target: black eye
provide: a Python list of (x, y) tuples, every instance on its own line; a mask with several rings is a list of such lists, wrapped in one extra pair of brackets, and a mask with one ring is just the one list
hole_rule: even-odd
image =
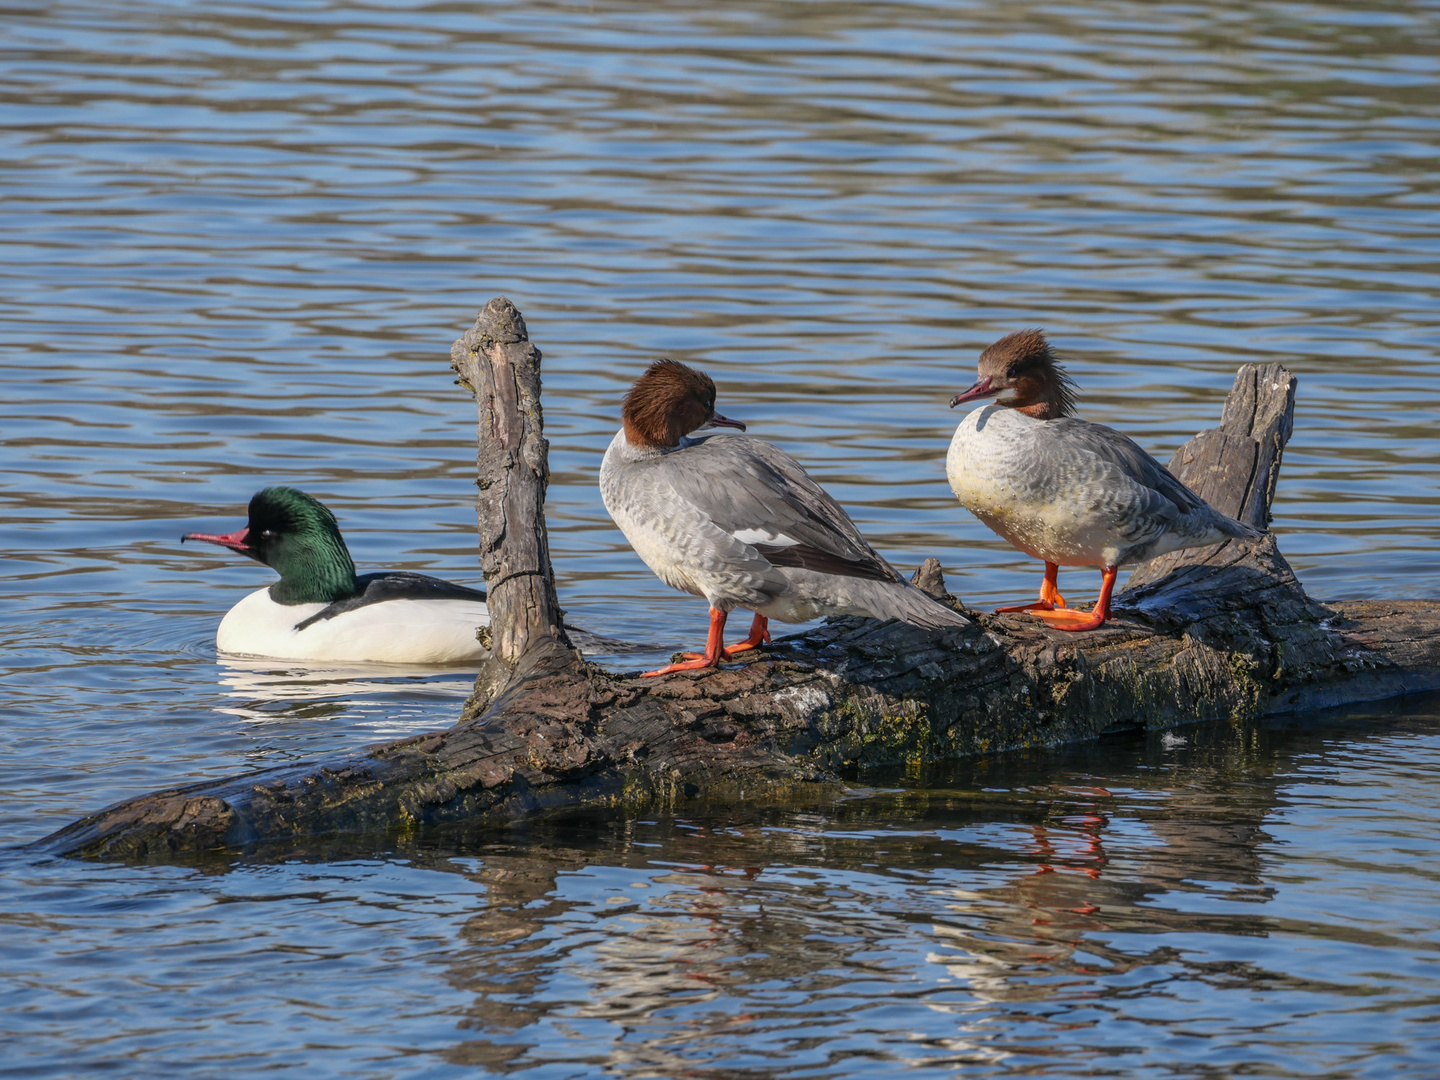
[(276, 535), (273, 530), (265, 529), (260, 534), (262, 538), (272, 538)]

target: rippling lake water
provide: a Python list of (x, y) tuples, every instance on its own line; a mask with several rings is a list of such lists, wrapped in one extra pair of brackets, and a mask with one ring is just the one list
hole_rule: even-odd
[[(952, 590), (974, 605), (1034, 594), (1038, 568), (957, 508), (942, 475), (952, 394), (972, 382), (977, 352), (1006, 331), (1040, 325), (1069, 357), (1088, 418), (1120, 426), (1161, 457), (1216, 418), (1238, 363), (1279, 359), (1300, 377), (1296, 430), (1282, 469), (1274, 525), (1282, 549), (1318, 599), (1440, 595), (1439, 324), (1440, 4), (875, 3), (356, 5), (63, 2), (8, 9), (0, 42), (0, 647), (0, 839), (19, 845), (109, 802), (179, 780), (231, 774), (449, 724), (469, 686), (465, 673), (322, 671), (216, 662), (214, 625), (237, 598), (271, 580), (264, 568), (177, 543), (182, 531), (238, 528), (250, 493), (270, 482), (304, 487), (336, 510), (361, 569), (408, 568), (474, 583), (473, 404), (452, 383), (447, 349), (491, 295), (514, 299), (544, 355), (552, 553), (571, 621), (626, 638), (698, 643), (704, 607), (655, 581), (603, 514), (595, 479), (625, 388), (651, 358), (671, 354), (715, 376), (722, 410), (798, 456), (898, 567), (939, 555)], [(103, 867), (0, 853), (0, 1046), (14, 1075), (700, 1077), (943, 1075), (1418, 1076), (1440, 1072), (1440, 922), (1436, 894), (1440, 706), (1429, 700), (1276, 726), (1211, 727), (864, 781), (876, 790), (837, 805), (704, 812), (686, 820), (581, 819), (185, 867)], [(1099, 577), (1075, 571), (1068, 591), (1093, 596)]]

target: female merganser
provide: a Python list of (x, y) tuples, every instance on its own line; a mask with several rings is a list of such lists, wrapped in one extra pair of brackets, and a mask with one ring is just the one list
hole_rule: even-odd
[[(1110, 428), (1074, 418), (1075, 384), (1059, 365), (1041, 330), (1012, 333), (988, 347), (979, 358), (978, 381), (952, 399), (951, 406), (992, 397), (995, 403), (969, 413), (956, 428), (945, 466), (950, 486), (962, 505), (1015, 547), (1046, 563), (1045, 577), (1036, 603), (997, 608), (997, 612), (1027, 611), (1066, 631), (1098, 628), (1111, 614), (1110, 597), (1120, 565), (1145, 561), (1174, 550), (1215, 544), (1227, 539), (1258, 539), (1262, 533), (1211, 508), (1129, 438)], [(1097, 566), (1103, 570), (1102, 589), (1092, 613), (1068, 610), (1056, 584), (1059, 565)]]
[(358, 576), (333, 514), (310, 495), (291, 487), (268, 487), (250, 499), (247, 526), (227, 535), (186, 533), (181, 540), (205, 540), (235, 550), (271, 567), (280, 574), (280, 581), (245, 597), (226, 614), (217, 631), (218, 652), (289, 660), (448, 664), (483, 659), (489, 652), (477, 639), (477, 628), (490, 624), (485, 592), (419, 574), (399, 570)]
[[(744, 424), (715, 413), (716, 386), (707, 375), (667, 358), (652, 364), (623, 399), (623, 426), (607, 449), (599, 475), (604, 507), (643, 561), (669, 586), (705, 598), (710, 606), (710, 626), (705, 651), (645, 675), (719, 666), (720, 660), (769, 642), (768, 619), (799, 623), (822, 615), (847, 614), (897, 619), (926, 628), (967, 625), (967, 620), (908, 583), (868, 545), (841, 507), (786, 453), (750, 436), (685, 437), (691, 432), (716, 425), (744, 430)], [(747, 640), (725, 647), (721, 635), (729, 612), (738, 607), (755, 612)]]

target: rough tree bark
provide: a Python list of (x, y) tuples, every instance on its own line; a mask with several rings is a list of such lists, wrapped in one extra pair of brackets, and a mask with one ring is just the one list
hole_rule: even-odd
[(477, 405), (477, 527), (481, 570), (487, 584), (490, 608), (506, 613), (479, 634), (491, 649), (491, 658), (483, 664), (467, 712), (492, 698), (509, 684), (527, 651), (535, 654), (531, 660), (562, 671), (580, 663), (564, 630), (550, 561), (544, 504), (548, 481), (548, 442), (543, 436), (543, 414), (540, 401), (540, 352), (529, 340), (523, 317), (508, 299), (497, 296), (480, 313), (474, 325), (452, 345), (451, 363), (460, 383), (474, 395)]
[[(492, 302), (452, 351), (453, 364), (479, 404), (481, 560), (490, 591), (493, 653), (460, 720), (447, 730), (380, 745), (347, 760), (285, 767), (143, 795), (81, 819), (38, 844), (65, 855), (160, 858), (255, 842), (334, 833), (404, 830), (451, 820), (504, 821), (547, 808), (593, 803), (654, 809), (695, 801), (829, 796), (840, 789), (840, 775), (864, 766), (939, 759), (1090, 738), (1105, 732), (1316, 708), (1440, 687), (1440, 603), (1428, 601), (1317, 603), (1306, 595), (1272, 537), (1177, 553), (1137, 570), (1116, 601), (1118, 618), (1099, 631), (1078, 635), (1056, 632), (1033, 618), (972, 613), (973, 626), (936, 633), (848, 617), (779, 641), (749, 665), (647, 680), (586, 665), (568, 644), (555, 595), (542, 512), (547, 469), (539, 403), (539, 358), (518, 312), (503, 297)], [(1258, 526), (1265, 525), (1293, 415), (1295, 379), (1275, 364), (1241, 368), (1219, 425), (1179, 449), (1170, 468), (1213, 504)], [(944, 595), (938, 563), (929, 559), (915, 579), (932, 593)]]

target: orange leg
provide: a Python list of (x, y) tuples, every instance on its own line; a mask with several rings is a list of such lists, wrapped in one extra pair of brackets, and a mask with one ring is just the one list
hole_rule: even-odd
[(1034, 610), (1036, 616), (1045, 620), (1054, 629), (1066, 631), (1081, 631), (1099, 628), (1111, 615), (1111, 595), (1118, 573), (1118, 567), (1103, 567), (1102, 589), (1091, 613), (1076, 612), (1068, 609), (1051, 611)]
[(722, 638), (727, 616), (726, 612), (710, 608), (710, 623), (705, 652), (701, 654), (688, 653), (684, 655), (692, 658), (679, 663), (672, 663), (658, 670), (642, 673), (647, 677), (658, 676), (681, 671), (718, 667), (723, 653)]
[(746, 640), (724, 648), (723, 653), (728, 658), (736, 654), (758, 648), (763, 644), (770, 643), (771, 637), (768, 627), (768, 619), (757, 612), (754, 615), (748, 636)]
[[(768, 619), (758, 613), (754, 614), (748, 638), (741, 642), (722, 648), (722, 656), (727, 659), (737, 654), (757, 648), (763, 644), (769, 643), (771, 638), (768, 628)], [(704, 654), (687, 652), (683, 654), (687, 659), (700, 659)]]
[(1001, 607), (994, 609), (996, 613), (1050, 611), (1066, 608), (1066, 603), (1057, 586), (1058, 564), (1046, 562), (1045, 574), (1040, 591), (1038, 601), (1028, 604)]

